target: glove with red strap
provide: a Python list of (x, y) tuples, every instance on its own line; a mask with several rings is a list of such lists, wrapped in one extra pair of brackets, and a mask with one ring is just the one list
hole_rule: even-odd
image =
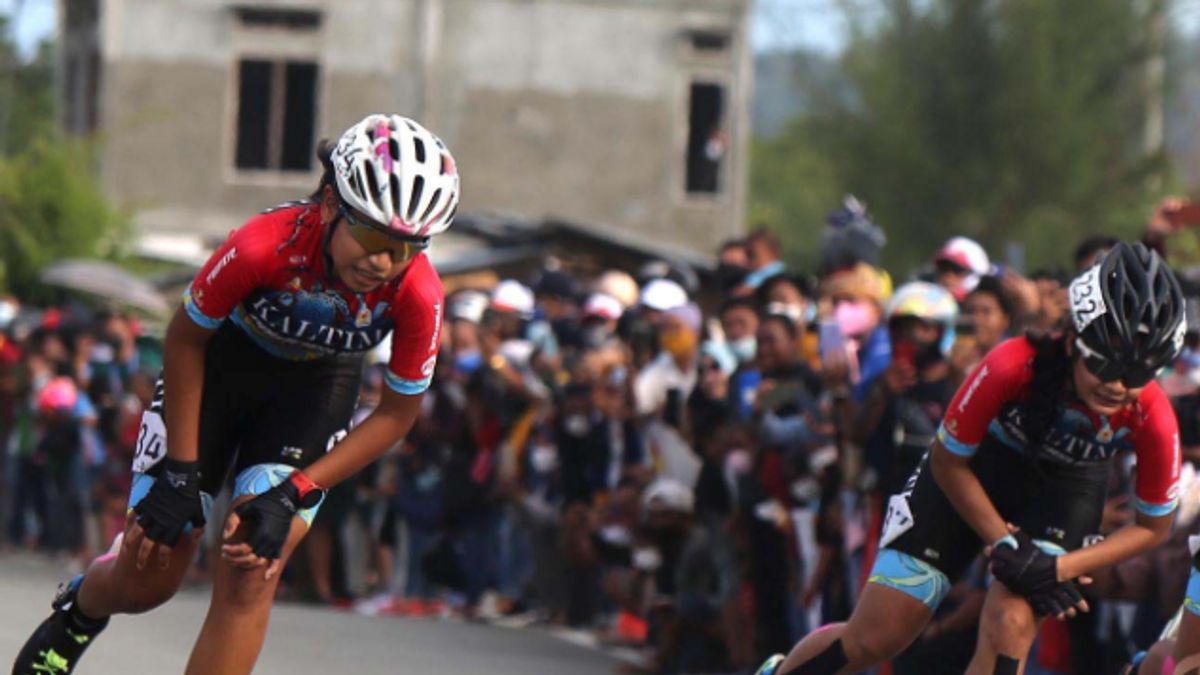
[(992, 574), (1011, 591), (1026, 598), (1036, 613), (1042, 615), (1056, 616), (1079, 604), (1083, 597), (1076, 584), (1070, 580), (1060, 582), (1057, 577), (1057, 558), (1040, 549), (1024, 532), (1016, 531), (993, 544), (989, 560)]
[(257, 556), (273, 560), (280, 558), (289, 533), (292, 520), (298, 511), (317, 506), (324, 496), (324, 490), (297, 469), (285, 481), (235, 508), (235, 512), (246, 528), (246, 542)]

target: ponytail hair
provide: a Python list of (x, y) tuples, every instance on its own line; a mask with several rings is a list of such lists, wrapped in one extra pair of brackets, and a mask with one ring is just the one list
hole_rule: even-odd
[(1072, 362), (1066, 348), (1069, 330), (1041, 335), (1027, 332), (1026, 338), (1033, 347), (1035, 354), (1032, 366), (1033, 374), (1029, 389), (1031, 393), (1024, 411), (1022, 429), (1026, 438), (1027, 447), (1035, 451), (1045, 439), (1055, 419), (1060, 415), (1063, 405), (1062, 391), (1071, 374)]
[(328, 139), (322, 139), (317, 145), (315, 156), (322, 166), (322, 175), (319, 183), (315, 191), (310, 195), (309, 199), (319, 203), (322, 198), (323, 191), (326, 185), (330, 185), (336, 188), (334, 172), (331, 155), (337, 143)]

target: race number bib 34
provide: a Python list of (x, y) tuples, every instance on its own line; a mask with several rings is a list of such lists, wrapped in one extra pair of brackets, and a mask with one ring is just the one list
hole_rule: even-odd
[(163, 459), (166, 455), (166, 433), (165, 424), (160, 413), (152, 410), (147, 410), (143, 414), (138, 438), (136, 444), (132, 468), (134, 472), (145, 473)]

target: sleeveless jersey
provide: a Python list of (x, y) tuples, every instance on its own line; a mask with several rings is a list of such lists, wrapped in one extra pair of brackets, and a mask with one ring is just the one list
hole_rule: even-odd
[(316, 359), (339, 354), (370, 351), (391, 332), (392, 342), (387, 378), (388, 387), (402, 394), (417, 395), (429, 388), (440, 344), (444, 292), (439, 276), (424, 254), (417, 255), (401, 276), (368, 293), (356, 293), (337, 280), (328, 268), (324, 247), (325, 232), (316, 203), (304, 202), (284, 205), (256, 216), (231, 233), (198, 273), (184, 295), (185, 308), (190, 318), (204, 328), (215, 329), (226, 319), (234, 323), (260, 347), (274, 356), (294, 360)]
[[(1120, 451), (1133, 451), (1136, 456), (1136, 507), (1146, 515), (1159, 516), (1171, 513), (1176, 508), (1181, 461), (1178, 425), (1170, 402), (1159, 385), (1153, 382), (1144, 387), (1137, 400), (1111, 416), (1099, 415), (1070, 393), (1037, 452), (1038, 458), (1069, 465), (1105, 463)], [(938, 431), (937, 438), (949, 451), (961, 456), (971, 456), (981, 444), (1001, 446), (1020, 453), (1031, 454), (1023, 430), (1022, 421), (1029, 398), (1035, 352), (1028, 339), (1021, 337), (1008, 340), (994, 348), (975, 369), (956, 393)]]

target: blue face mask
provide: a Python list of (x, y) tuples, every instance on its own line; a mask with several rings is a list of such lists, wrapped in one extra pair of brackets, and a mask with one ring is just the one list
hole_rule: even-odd
[(482, 354), (476, 350), (471, 350), (458, 353), (455, 358), (455, 368), (460, 372), (468, 375), (473, 373), (480, 368), (483, 362)]
[(739, 362), (743, 364), (752, 362), (756, 355), (757, 343), (755, 337), (746, 337), (734, 341), (729, 344), (731, 350)]

